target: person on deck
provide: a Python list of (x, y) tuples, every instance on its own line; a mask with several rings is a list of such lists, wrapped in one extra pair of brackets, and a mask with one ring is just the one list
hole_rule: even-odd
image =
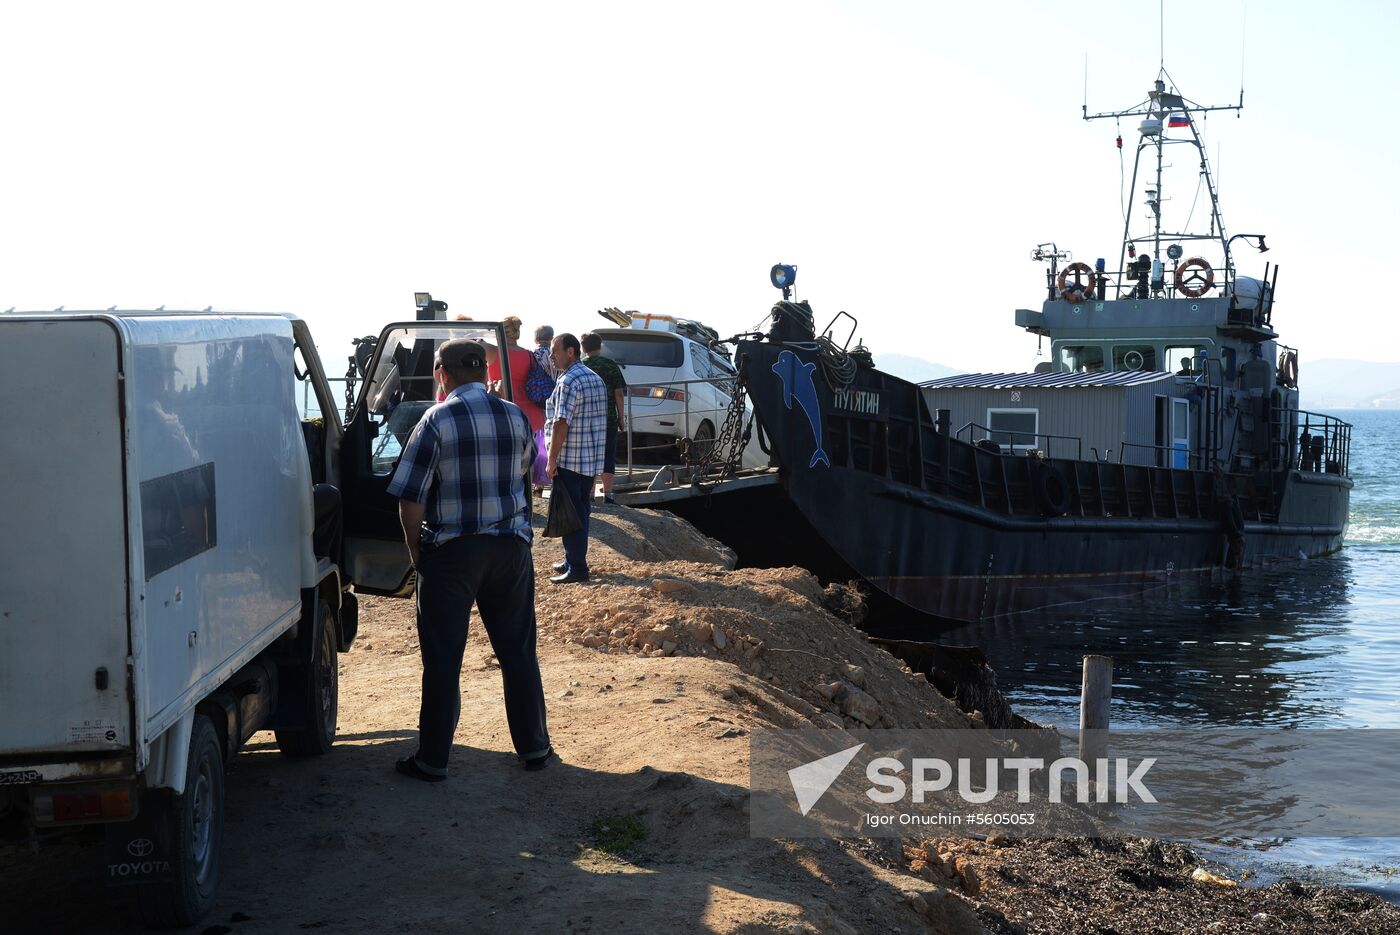
[(612, 493), (616, 464), (617, 439), (620, 431), (625, 430), (624, 409), (624, 400), (627, 384), (621, 369), (614, 360), (601, 355), (602, 339), (595, 333), (589, 332), (582, 336), (583, 363), (601, 377), (610, 395), (607, 404), (607, 426), (601, 482), (604, 501), (610, 504), (615, 503)]

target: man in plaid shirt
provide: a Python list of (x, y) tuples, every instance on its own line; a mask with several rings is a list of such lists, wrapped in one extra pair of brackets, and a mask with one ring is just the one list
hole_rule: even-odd
[(589, 522), (595, 477), (603, 468), (607, 426), (608, 393), (603, 380), (580, 360), (580, 343), (574, 335), (565, 333), (554, 337), (551, 347), (551, 355), (558, 374), (554, 391), (546, 402), (545, 435), (549, 439), (547, 473), (554, 481), (552, 496), (568, 496), (583, 525), (580, 530), (563, 537), (565, 561), (553, 567), (561, 573), (549, 580), (557, 584), (586, 582), (589, 577), (587, 558)]
[(439, 346), (433, 373), (446, 398), (426, 412), (410, 436), (387, 492), (399, 498), (399, 512), (408, 550), (417, 573), (417, 625), (423, 669), (418, 752), (396, 763), (398, 772), (430, 782), (446, 779), (448, 759), (461, 708), (460, 675), (471, 608), (475, 602), (501, 667), (507, 718), (515, 749), (529, 771), (544, 768), (551, 754), (542, 686), (537, 657), (533, 558), (527, 477), (536, 452), (527, 416), (514, 404), (487, 394), (485, 348), (475, 341), (454, 338)]

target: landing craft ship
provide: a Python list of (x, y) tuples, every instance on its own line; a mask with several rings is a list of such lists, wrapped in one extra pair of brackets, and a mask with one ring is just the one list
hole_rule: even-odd
[[(735, 358), (784, 497), (823, 543), (830, 558), (904, 605), (942, 617), (969, 621), (1134, 590), (1175, 576), (1247, 568), (1331, 553), (1342, 545), (1348, 517), (1350, 424), (1299, 409), (1297, 353), (1280, 343), (1273, 319), (1277, 270), (1265, 263), (1261, 279), (1237, 274), (1236, 252), (1268, 249), (1262, 234), (1227, 235), (1196, 120), (1210, 110), (1175, 93), (1164, 69), (1144, 102), (1125, 111), (1091, 115), (1136, 121), (1139, 135), (1131, 185), (1147, 175), (1148, 230), (1135, 234), (1126, 219), (1117, 270), (1073, 261), (1052, 243), (1037, 247), (1032, 258), (1046, 263), (1046, 296), (1039, 310), (1016, 309), (1015, 324), (1049, 342), (1051, 359), (1031, 373), (979, 373), (914, 384), (882, 372), (860, 348), (849, 350), (831, 336), (838, 323), (817, 332), (809, 304), (790, 300), (793, 267), (774, 267), (774, 284), (785, 289), (766, 333), (738, 337)], [(1210, 210), (1202, 234), (1164, 229), (1161, 196), (1165, 153), (1171, 145), (1194, 148)]]

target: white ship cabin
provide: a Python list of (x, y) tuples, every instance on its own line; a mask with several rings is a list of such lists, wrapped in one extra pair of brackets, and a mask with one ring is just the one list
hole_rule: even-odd
[(1274, 361), (1279, 348), (1268, 318), (1267, 288), (1260, 281), (1242, 278), (1231, 283), (1228, 295), (1203, 298), (1066, 299), (1061, 293), (1045, 302), (1041, 311), (1017, 309), (1015, 323), (1048, 343), (1048, 357), (1030, 373), (980, 373), (938, 379), (921, 385), (929, 408), (953, 436), (1010, 454), (1042, 453), (1046, 456), (1167, 467), (1209, 468), (1216, 453), (1232, 468), (1248, 469), (1263, 461), (1271, 437), (1285, 437), (1269, 430), (1270, 411), (1297, 408), (1293, 374), (1280, 381)]

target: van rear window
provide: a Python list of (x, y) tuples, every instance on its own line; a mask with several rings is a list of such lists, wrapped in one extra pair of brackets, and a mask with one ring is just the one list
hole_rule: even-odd
[(682, 341), (672, 335), (637, 333), (603, 335), (602, 355), (623, 366), (640, 366), (674, 368), (682, 366), (684, 346)]
[(145, 573), (146, 580), (215, 546), (217, 534), (214, 464), (212, 462), (142, 482), (140, 486)]

